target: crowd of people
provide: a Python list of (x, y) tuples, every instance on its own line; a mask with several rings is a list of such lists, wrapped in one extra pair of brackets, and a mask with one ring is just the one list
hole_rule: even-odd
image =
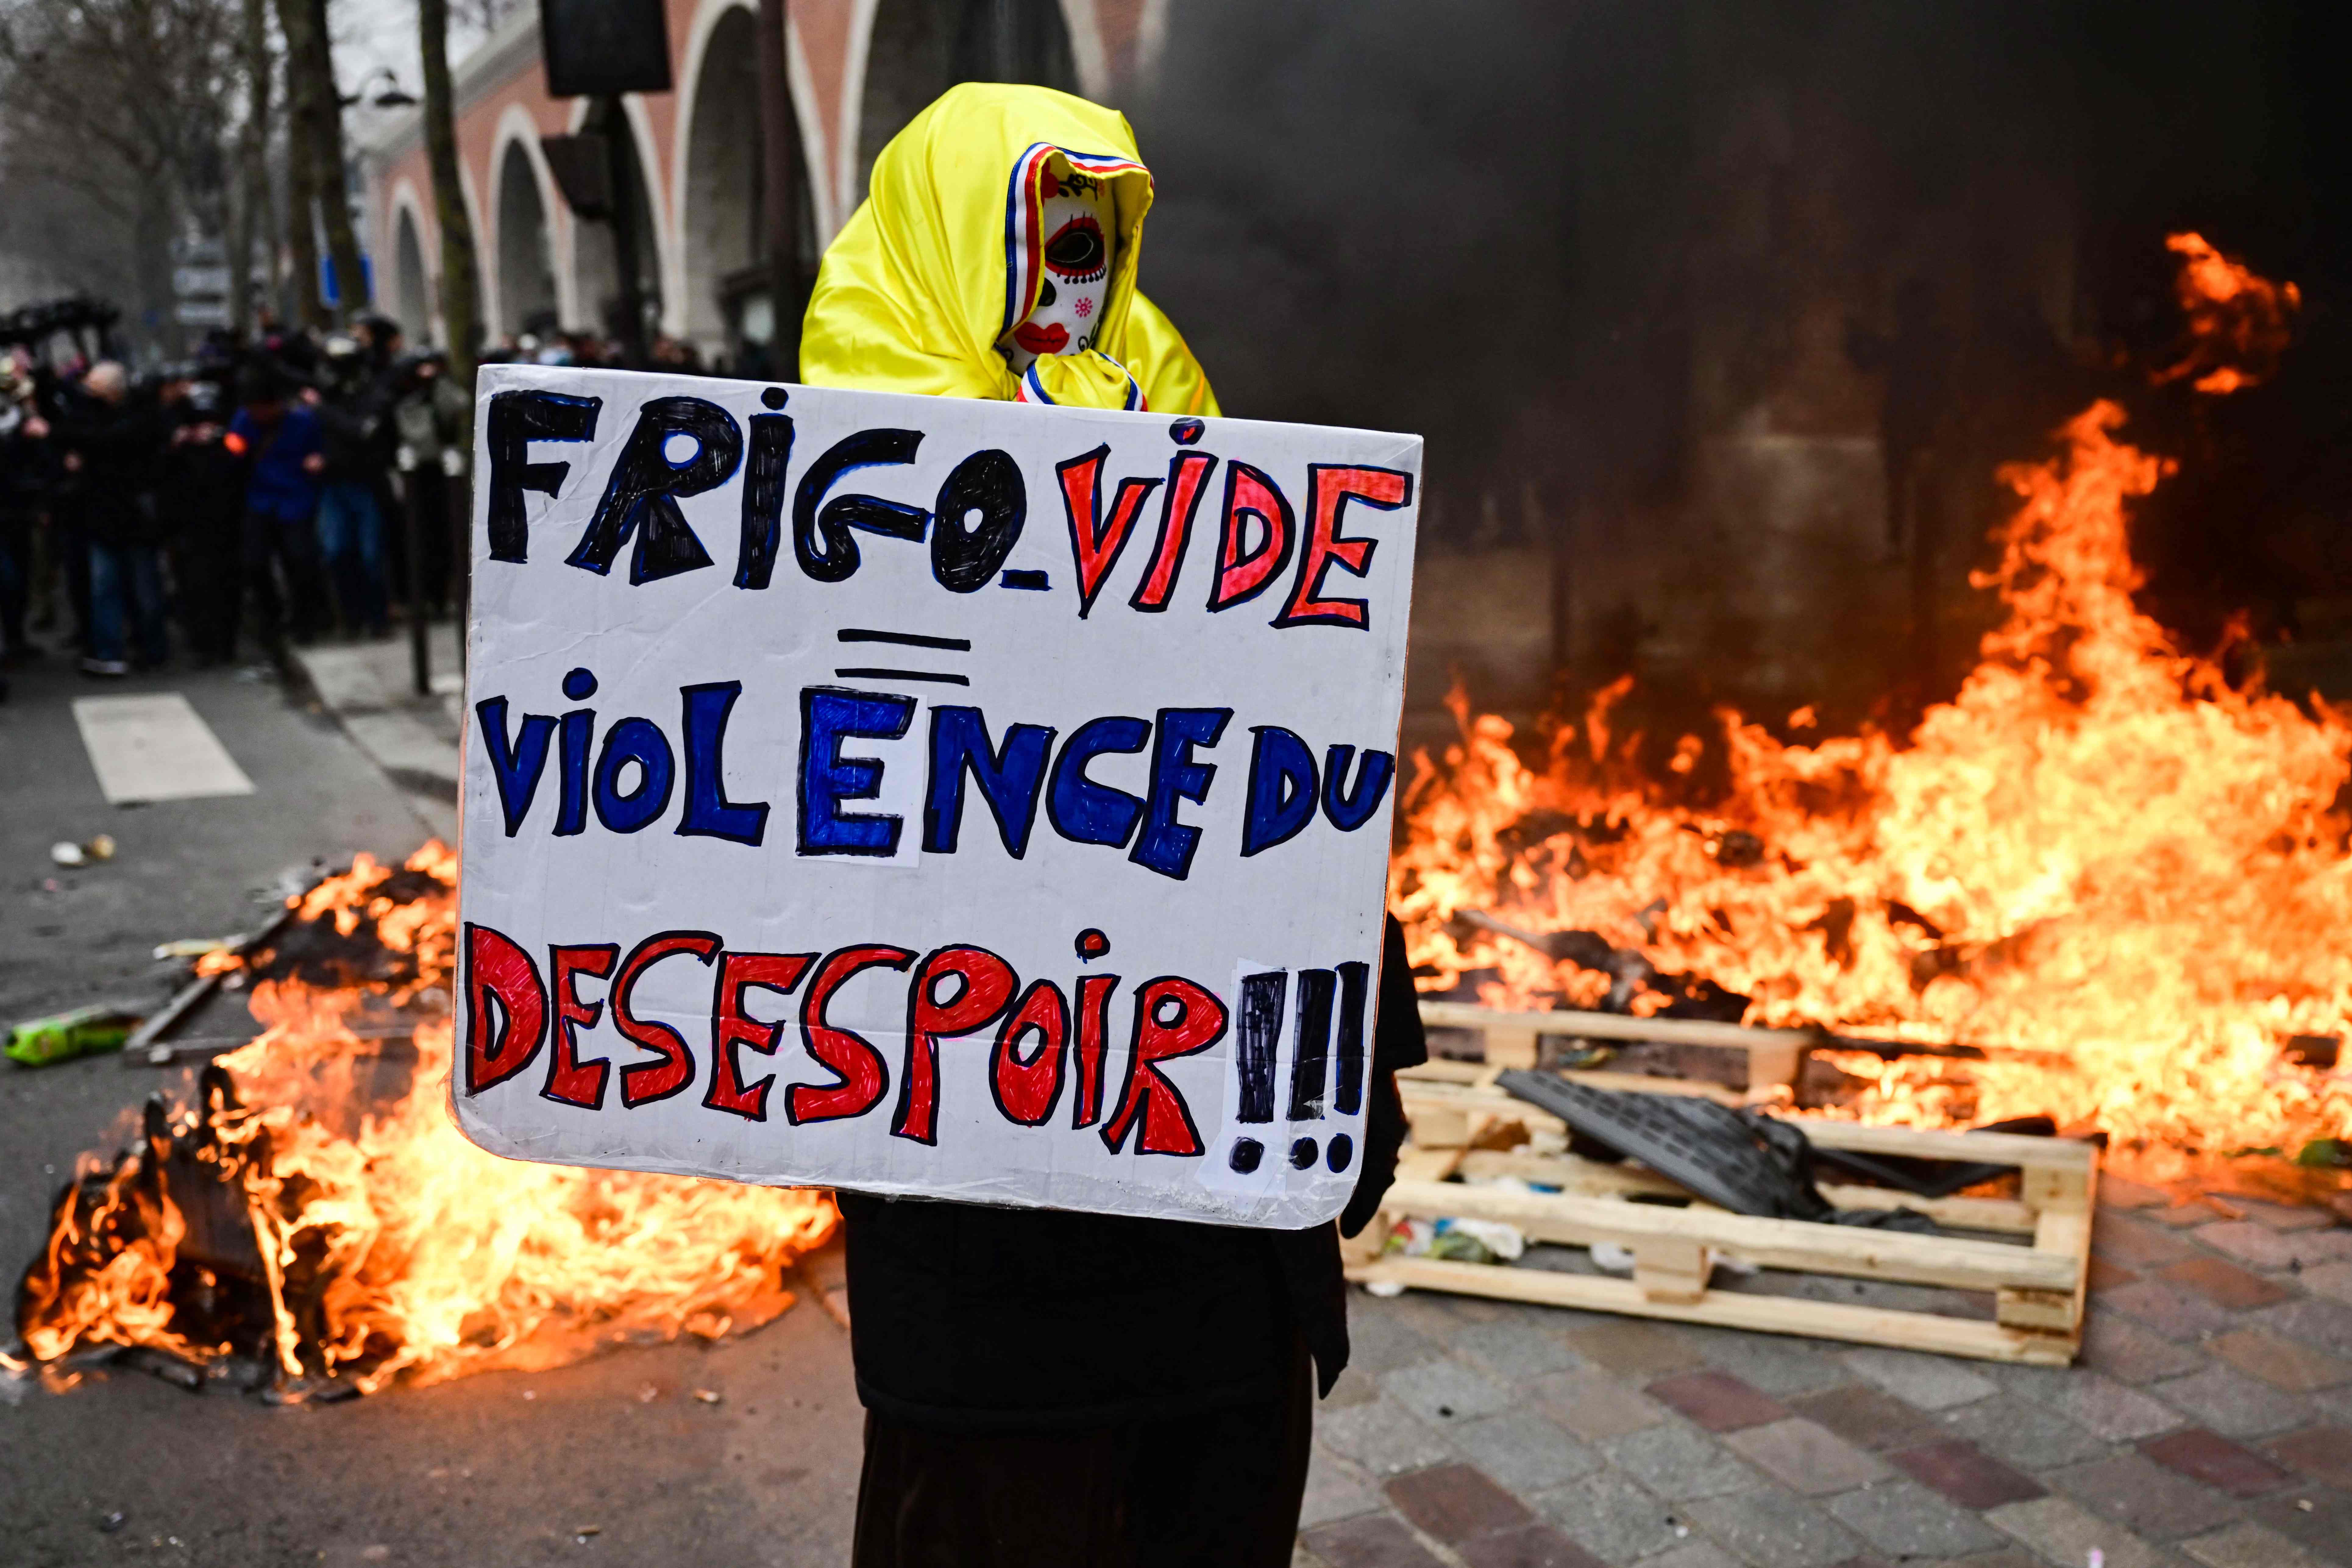
[(709, 363), (692, 342), (657, 333), (645, 344), (642, 359), (634, 359), (619, 342), (594, 332), (562, 330), (547, 322), (542, 330), (507, 334), (480, 356), (483, 363), (530, 363), (589, 368), (639, 369), (657, 374), (730, 376), (755, 380), (778, 379), (763, 343), (745, 342), (735, 355), (721, 354)]
[(385, 635), (394, 616), (440, 616), (462, 595), (465, 468), (470, 452), (469, 398), (436, 352), (407, 353), (396, 322), (370, 316), (332, 335), (266, 329), (248, 342), (215, 332), (194, 358), (134, 379), (119, 360), (0, 348), (0, 668), (44, 657), (35, 633), (77, 655), (86, 674), (102, 679), (163, 666), (177, 653), (196, 666), (281, 658), (289, 643)]

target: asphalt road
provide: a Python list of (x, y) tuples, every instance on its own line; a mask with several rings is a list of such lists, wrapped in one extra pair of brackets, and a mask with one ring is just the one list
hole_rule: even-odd
[[(194, 1395), (142, 1373), (112, 1370), (62, 1395), (0, 1380), (0, 1568), (140, 1562), (235, 1565), (404, 1563), (469, 1568), (541, 1562), (807, 1565), (845, 1563), (861, 1439), (845, 1331), (806, 1300), (762, 1331), (730, 1344), (629, 1349), (551, 1373), (489, 1375), (331, 1405), (271, 1407), (220, 1388)], [(278, 686), (220, 671), (102, 683), (85, 680), (55, 658), (14, 675), (12, 699), (0, 706), (0, 1020), (114, 998), (152, 1005), (171, 981), (150, 954), (159, 942), (252, 929), (287, 872), (346, 861), (357, 849), (401, 858), (425, 836), (403, 797), (317, 706)], [(0, 1268), (10, 1279), (40, 1245), (51, 1197), (80, 1151), (118, 1146), (149, 1092), (186, 1093), (193, 1071), (133, 1068), (108, 1056), (31, 1070), (0, 1064)], [(104, 803), (69, 708), (74, 696), (179, 690), (257, 786), (254, 795), (116, 807)], [(119, 841), (113, 861), (74, 871), (52, 865), (48, 846), (103, 832)], [(191, 1033), (249, 1032), (232, 1003), (191, 1022)]]

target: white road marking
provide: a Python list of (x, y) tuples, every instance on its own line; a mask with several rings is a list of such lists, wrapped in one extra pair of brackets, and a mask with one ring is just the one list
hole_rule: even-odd
[(81, 698), (73, 702), (74, 714), (102, 793), (110, 805), (255, 794), (254, 784), (182, 694), (170, 692), (133, 696)]

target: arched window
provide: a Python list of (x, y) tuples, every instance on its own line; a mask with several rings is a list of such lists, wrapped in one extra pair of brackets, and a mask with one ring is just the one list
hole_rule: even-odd
[(404, 205), (398, 211), (394, 256), (394, 289), (393, 298), (395, 315), (410, 342), (422, 344), (433, 335), (430, 280), (413, 210)]
[(873, 19), (859, 126), (859, 191), (862, 199), (877, 153), (908, 121), (950, 87), (964, 81), (1022, 82), (1076, 92), (1077, 79), (1069, 36), (1057, 0), (881, 0)]
[[(620, 173), (634, 216), (633, 228), (640, 293), (646, 318), (644, 333), (649, 342), (659, 320), (662, 299), (659, 254), (661, 231), (655, 222), (634, 126), (625, 111), (607, 119), (602, 112), (592, 114), (582, 129), (618, 139), (624, 153)], [(574, 226), (579, 303), (595, 331), (612, 337), (619, 337), (619, 290), (610, 223), (584, 221)]]
[[(790, 377), (797, 371), (770, 366), (761, 351), (772, 338), (772, 275), (767, 259), (764, 147), (758, 80), (758, 30), (753, 12), (740, 6), (730, 10), (712, 28), (695, 82), (688, 139), (682, 220), (686, 331), (709, 360), (725, 359), (751, 375)], [(813, 276), (818, 259), (809, 178), (795, 124), (792, 137), (799, 259), (804, 275)]]
[(501, 161), (498, 190), (497, 245), (499, 303), (498, 320), (501, 331), (509, 334), (544, 333), (556, 325), (556, 296), (548, 217), (533, 167), (520, 142), (509, 142)]

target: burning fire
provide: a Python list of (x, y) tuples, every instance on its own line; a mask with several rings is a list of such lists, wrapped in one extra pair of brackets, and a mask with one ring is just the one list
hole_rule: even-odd
[[(1659, 1008), (1719, 986), (1747, 998), (1746, 1019), (1981, 1047), (1985, 1060), (1822, 1053), (1869, 1085), (1849, 1112), (1876, 1121), (1943, 1123), (2038, 1113), (2158, 1148), (2296, 1147), (2352, 1131), (2352, 1077), (2287, 1058), (2288, 1043), (2352, 1030), (2352, 818), (2338, 803), (2352, 774), (2352, 712), (2237, 685), (2136, 609), (2126, 508), (2158, 485), (2168, 465), (2115, 438), (2124, 412), (2102, 401), (2060, 429), (2056, 457), (2000, 472), (2020, 498), (1996, 569), (1978, 579), (2008, 610), (1961, 689), (1900, 742), (1878, 731), (1790, 745), (1727, 710), (1717, 740), (1683, 736), (1668, 768), (1689, 775), (1713, 743), (1727, 748), (1729, 790), (1711, 810), (1678, 805), (1634, 767), (1640, 742), (1612, 726), (1630, 677), (1554, 731), (1543, 772), (1521, 762), (1509, 723), (1453, 699), (1463, 736), (1438, 764), (1419, 754), (1390, 885), (1415, 963), (1439, 991), (1470, 975), (1489, 1006)], [(239, 1358), (279, 1378), (361, 1389), (569, 1362), (611, 1342), (748, 1330), (792, 1304), (782, 1277), (839, 1223), (826, 1194), (499, 1161), (464, 1140), (446, 1116), (456, 857), (434, 843), (396, 871), (364, 858), (298, 901), (293, 925), (250, 969), (262, 1037), (208, 1069), (198, 1106), (150, 1106), (143, 1141), (112, 1162), (87, 1156), (21, 1292), (18, 1329), (37, 1363), (96, 1346), (144, 1347), (201, 1366)], [(2300, 295), (2177, 235), (2189, 349), (2161, 378), (2227, 394), (2273, 371)], [(1455, 921), (1480, 910), (1539, 931), (1595, 932), (1572, 963)], [(374, 1096), (386, 1034), (411, 1036), (415, 1061), (395, 1096)]]
[(2168, 236), (2167, 248), (2183, 258), (2175, 290), (2185, 319), (2189, 344), (2182, 360), (2155, 375), (2158, 384), (2193, 375), (2196, 391), (2223, 395), (2255, 384), (2272, 374), (2292, 338), (2291, 317), (2301, 308), (2300, 291), (2293, 282), (2272, 283), (2226, 258), (2195, 232)]
[[(1463, 737), (1437, 763), (1419, 754), (1390, 888), (1426, 986), (1446, 991), (1472, 971), (1479, 1001), (1515, 1009), (1623, 1005), (1651, 1012), (1670, 1002), (1671, 981), (1628, 993), (1624, 974), (1554, 959), (1454, 921), (1477, 910), (1538, 931), (1589, 931), (1665, 976), (1700, 975), (1748, 998), (1745, 1021), (1982, 1047), (1985, 1061), (1826, 1053), (1870, 1084), (1850, 1112), (1874, 1121), (1942, 1124), (2038, 1113), (2162, 1151), (2272, 1146), (2292, 1155), (2307, 1141), (2352, 1133), (2352, 1079), (2282, 1055), (2295, 1038), (2352, 1032), (2352, 820), (2338, 799), (2352, 773), (2352, 711), (2238, 686), (2137, 609), (2126, 514), (2170, 466), (2116, 438), (2125, 413), (2100, 401), (2058, 430), (2056, 457), (2000, 470), (2021, 505), (1997, 534), (2000, 564), (1975, 579), (2007, 608), (1955, 700), (1929, 710), (1905, 742), (1878, 732), (1790, 745), (1727, 710), (1718, 738), (1684, 737), (1670, 767), (1688, 773), (1709, 744), (1727, 747), (1730, 787), (1713, 809), (1683, 807), (1639, 773), (1609, 717), (1631, 679), (1601, 690), (1580, 725), (1558, 726), (1542, 772), (1521, 762), (1508, 723), (1454, 699)], [(2189, 234), (2175, 237), (2194, 346), (2172, 375), (2218, 394), (2272, 370), (2297, 291), (2258, 279)]]
[[(144, 1141), (113, 1163), (89, 1156), (59, 1203), (53, 1237), (25, 1280), (17, 1325), (34, 1359), (49, 1363), (81, 1347), (142, 1346), (201, 1366), (241, 1355), (290, 1380), (331, 1379), (369, 1393), (403, 1375), (420, 1384), (488, 1370), (555, 1366), (616, 1342), (724, 1334), (761, 1325), (793, 1304), (783, 1274), (835, 1231), (838, 1214), (825, 1193), (509, 1162), (484, 1153), (458, 1133), (445, 1109), (453, 1033), (446, 1005), (455, 950), (455, 854), (435, 842), (396, 871), (364, 857), (299, 900), (274, 958), (258, 954), (250, 1006), (267, 1032), (206, 1072), (201, 1105), (173, 1111), (151, 1104)], [(369, 1087), (386, 1065), (367, 1038), (385, 1034), (368, 1018), (433, 1008), (414, 1028), (415, 1065), (397, 1097), (373, 1110)]]

